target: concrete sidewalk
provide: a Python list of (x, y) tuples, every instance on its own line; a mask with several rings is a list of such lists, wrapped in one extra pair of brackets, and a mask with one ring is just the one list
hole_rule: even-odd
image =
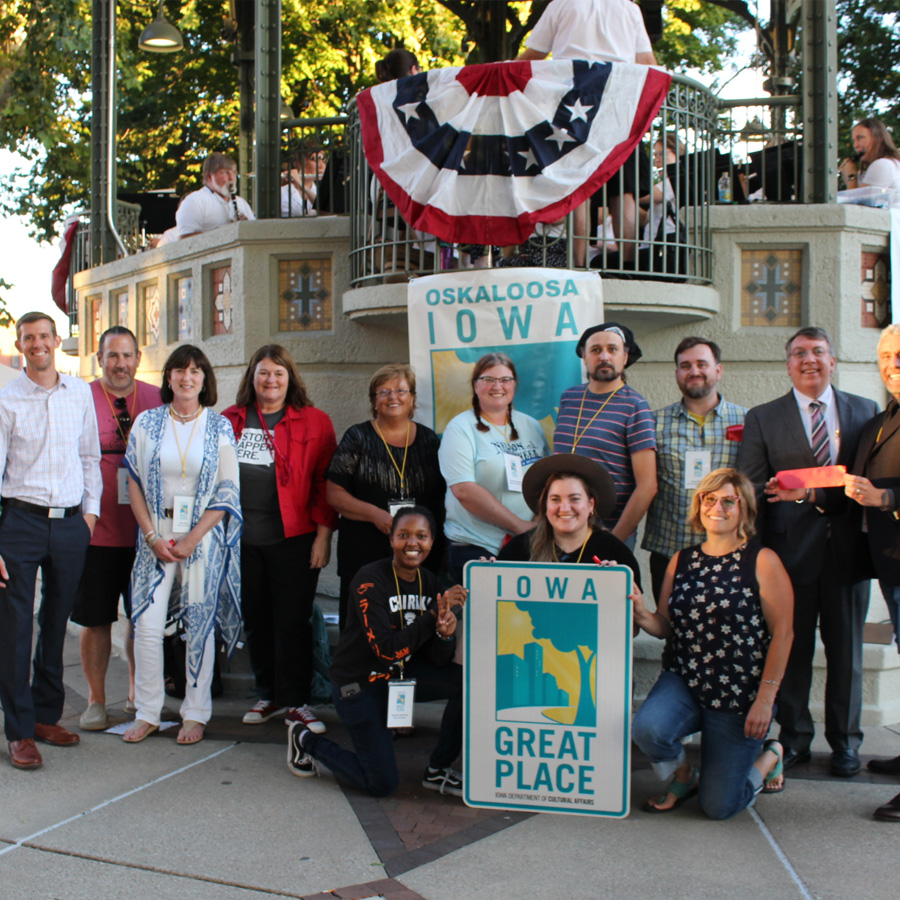
[[(248, 900), (265, 897), (424, 900), (600, 898), (689, 898), (793, 900), (797, 898), (895, 900), (900, 894), (896, 873), (900, 826), (873, 821), (870, 813), (900, 790), (897, 780), (863, 773), (846, 781), (827, 776), (828, 746), (818, 737), (812, 763), (792, 771), (784, 793), (760, 798), (756, 807), (723, 824), (706, 820), (692, 800), (671, 815), (655, 816), (640, 812), (641, 802), (660, 788), (639, 754), (632, 779), (632, 815), (622, 822), (582, 817), (469, 809), (457, 798), (439, 796), (420, 787), (422, 770), (435, 737), (441, 708), (430, 703), (418, 707), (416, 735), (397, 741), (402, 787), (395, 797), (377, 801), (343, 789), (329, 776), (299, 780), (286, 769), (285, 725), (274, 720), (260, 727), (243, 726), (240, 718), (254, 701), (245, 687), (233, 683), (217, 701), (205, 741), (187, 748), (175, 744), (176, 727), (131, 747), (106, 733), (85, 733), (75, 748), (40, 747), (45, 767), (35, 772), (17, 772), (7, 763), (5, 741), (0, 746), (0, 899), (7, 900), (80, 900), (166, 898), (183, 900)], [(62, 723), (75, 730), (87, 698), (75, 637), (66, 639), (67, 705)], [(863, 758), (900, 753), (900, 727), (867, 729)], [(128, 678), (123, 660), (113, 659), (108, 680), (111, 710), (123, 721)], [(345, 738), (331, 706), (319, 710), (332, 737)], [(168, 701), (175, 719), (179, 701)]]

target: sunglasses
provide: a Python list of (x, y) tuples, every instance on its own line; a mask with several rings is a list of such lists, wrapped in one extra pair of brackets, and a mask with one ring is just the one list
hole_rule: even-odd
[(711, 493), (703, 493), (700, 499), (704, 508), (709, 509), (713, 509), (717, 503), (721, 504), (723, 510), (727, 512), (731, 511), (739, 503), (741, 498), (737, 496), (720, 497)]
[(117, 411), (116, 419), (124, 436), (127, 437), (132, 423), (132, 419), (127, 407), (127, 398), (119, 397), (114, 399), (114, 405)]

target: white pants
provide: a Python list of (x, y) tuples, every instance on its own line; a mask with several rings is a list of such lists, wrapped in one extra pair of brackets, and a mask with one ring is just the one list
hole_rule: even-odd
[[(183, 563), (164, 563), (164, 578), (155, 591), (151, 603), (134, 624), (135, 688), (136, 719), (158, 726), (165, 698), (163, 660), (163, 636), (170, 596), (176, 572)], [(209, 721), (212, 709), (211, 684), (214, 669), (215, 637), (212, 631), (206, 641), (200, 673), (195, 686), (189, 676), (186, 680), (185, 697), (180, 709), (181, 719), (205, 723)], [(171, 523), (167, 521), (162, 527), (164, 541), (171, 537)]]

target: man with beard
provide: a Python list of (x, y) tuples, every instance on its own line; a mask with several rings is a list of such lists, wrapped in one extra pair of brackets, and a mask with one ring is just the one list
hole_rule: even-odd
[(778, 698), (777, 720), (781, 727), (778, 740), (784, 745), (784, 769), (809, 761), (814, 728), (809, 703), (817, 625), (826, 654), (825, 736), (831, 748), (831, 775), (850, 778), (860, 770), (862, 686), (862, 635), (868, 604), (869, 582), (860, 582), (854, 566), (855, 545), (860, 535), (859, 521), (846, 503), (842, 487), (782, 489), (775, 476), (781, 471), (835, 465), (853, 465), (864, 424), (879, 412), (873, 401), (834, 389), (830, 384), (836, 362), (829, 336), (823, 328), (805, 326), (786, 342), (787, 369), (794, 388), (784, 396), (748, 410), (738, 458), (739, 468), (755, 483), (758, 500), (757, 532), (763, 545), (776, 551), (788, 572), (794, 589), (794, 640)]
[(204, 162), (202, 172), (205, 187), (185, 195), (176, 212), (176, 226), (165, 232), (158, 242), (159, 246), (200, 233), (209, 231), (236, 221), (255, 220), (255, 215), (244, 199), (236, 195), (237, 167), (233, 160), (224, 154), (215, 151)]
[[(79, 639), (81, 662), (88, 686), (88, 705), (80, 719), (80, 729), (87, 731), (105, 730), (109, 724), (106, 706), (105, 680), (111, 653), (113, 623), (117, 620), (120, 595), (126, 616), (131, 617), (129, 583), (135, 556), (136, 523), (130, 506), (124, 457), (131, 425), (140, 412), (161, 405), (160, 388), (134, 378), (142, 357), (135, 336), (127, 327), (116, 325), (104, 331), (99, 340), (98, 360), (102, 376), (90, 385), (100, 438), (102, 483), (101, 514), (87, 551), (83, 576), (71, 620), (82, 627)], [(129, 700), (126, 713), (134, 698), (134, 671), (133, 638), (129, 633), (125, 646), (129, 667)]]
[(616, 322), (608, 322), (586, 329), (576, 347), (576, 354), (584, 359), (589, 381), (566, 390), (561, 397), (554, 440), (554, 453), (576, 453), (589, 457), (604, 466), (612, 476), (616, 487), (616, 506), (604, 524), (633, 550), (635, 531), (656, 492), (656, 443), (653, 418), (647, 401), (625, 382), (624, 370), (638, 360), (642, 354), (630, 329)]
[(669, 561), (676, 552), (695, 543), (696, 539), (687, 522), (689, 508), (694, 490), (704, 476), (719, 468), (736, 466), (740, 436), (729, 432), (730, 427), (743, 425), (746, 409), (723, 399), (717, 388), (723, 372), (720, 348), (714, 341), (693, 336), (683, 339), (675, 350), (675, 379), (682, 396), (681, 400), (654, 413), (656, 424), (658, 491), (648, 510), (642, 548), (650, 552), (651, 577), (654, 596), (658, 602), (664, 574)]

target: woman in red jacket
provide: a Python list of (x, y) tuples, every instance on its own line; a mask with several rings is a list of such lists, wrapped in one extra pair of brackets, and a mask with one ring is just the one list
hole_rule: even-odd
[(244, 724), (260, 724), (283, 713), (287, 724), (297, 720), (316, 733), (325, 732), (325, 727), (308, 707), (313, 669), (313, 641), (311, 619), (319, 572), (329, 561), (332, 534), (338, 519), (325, 497), (325, 472), (337, 445), (330, 417), (313, 406), (288, 352), (278, 344), (261, 347), (252, 357), (239, 387), (235, 405), (222, 413), (232, 424), (238, 446), (241, 503), (244, 514), (241, 573), (244, 628), (260, 699), (243, 718)]

